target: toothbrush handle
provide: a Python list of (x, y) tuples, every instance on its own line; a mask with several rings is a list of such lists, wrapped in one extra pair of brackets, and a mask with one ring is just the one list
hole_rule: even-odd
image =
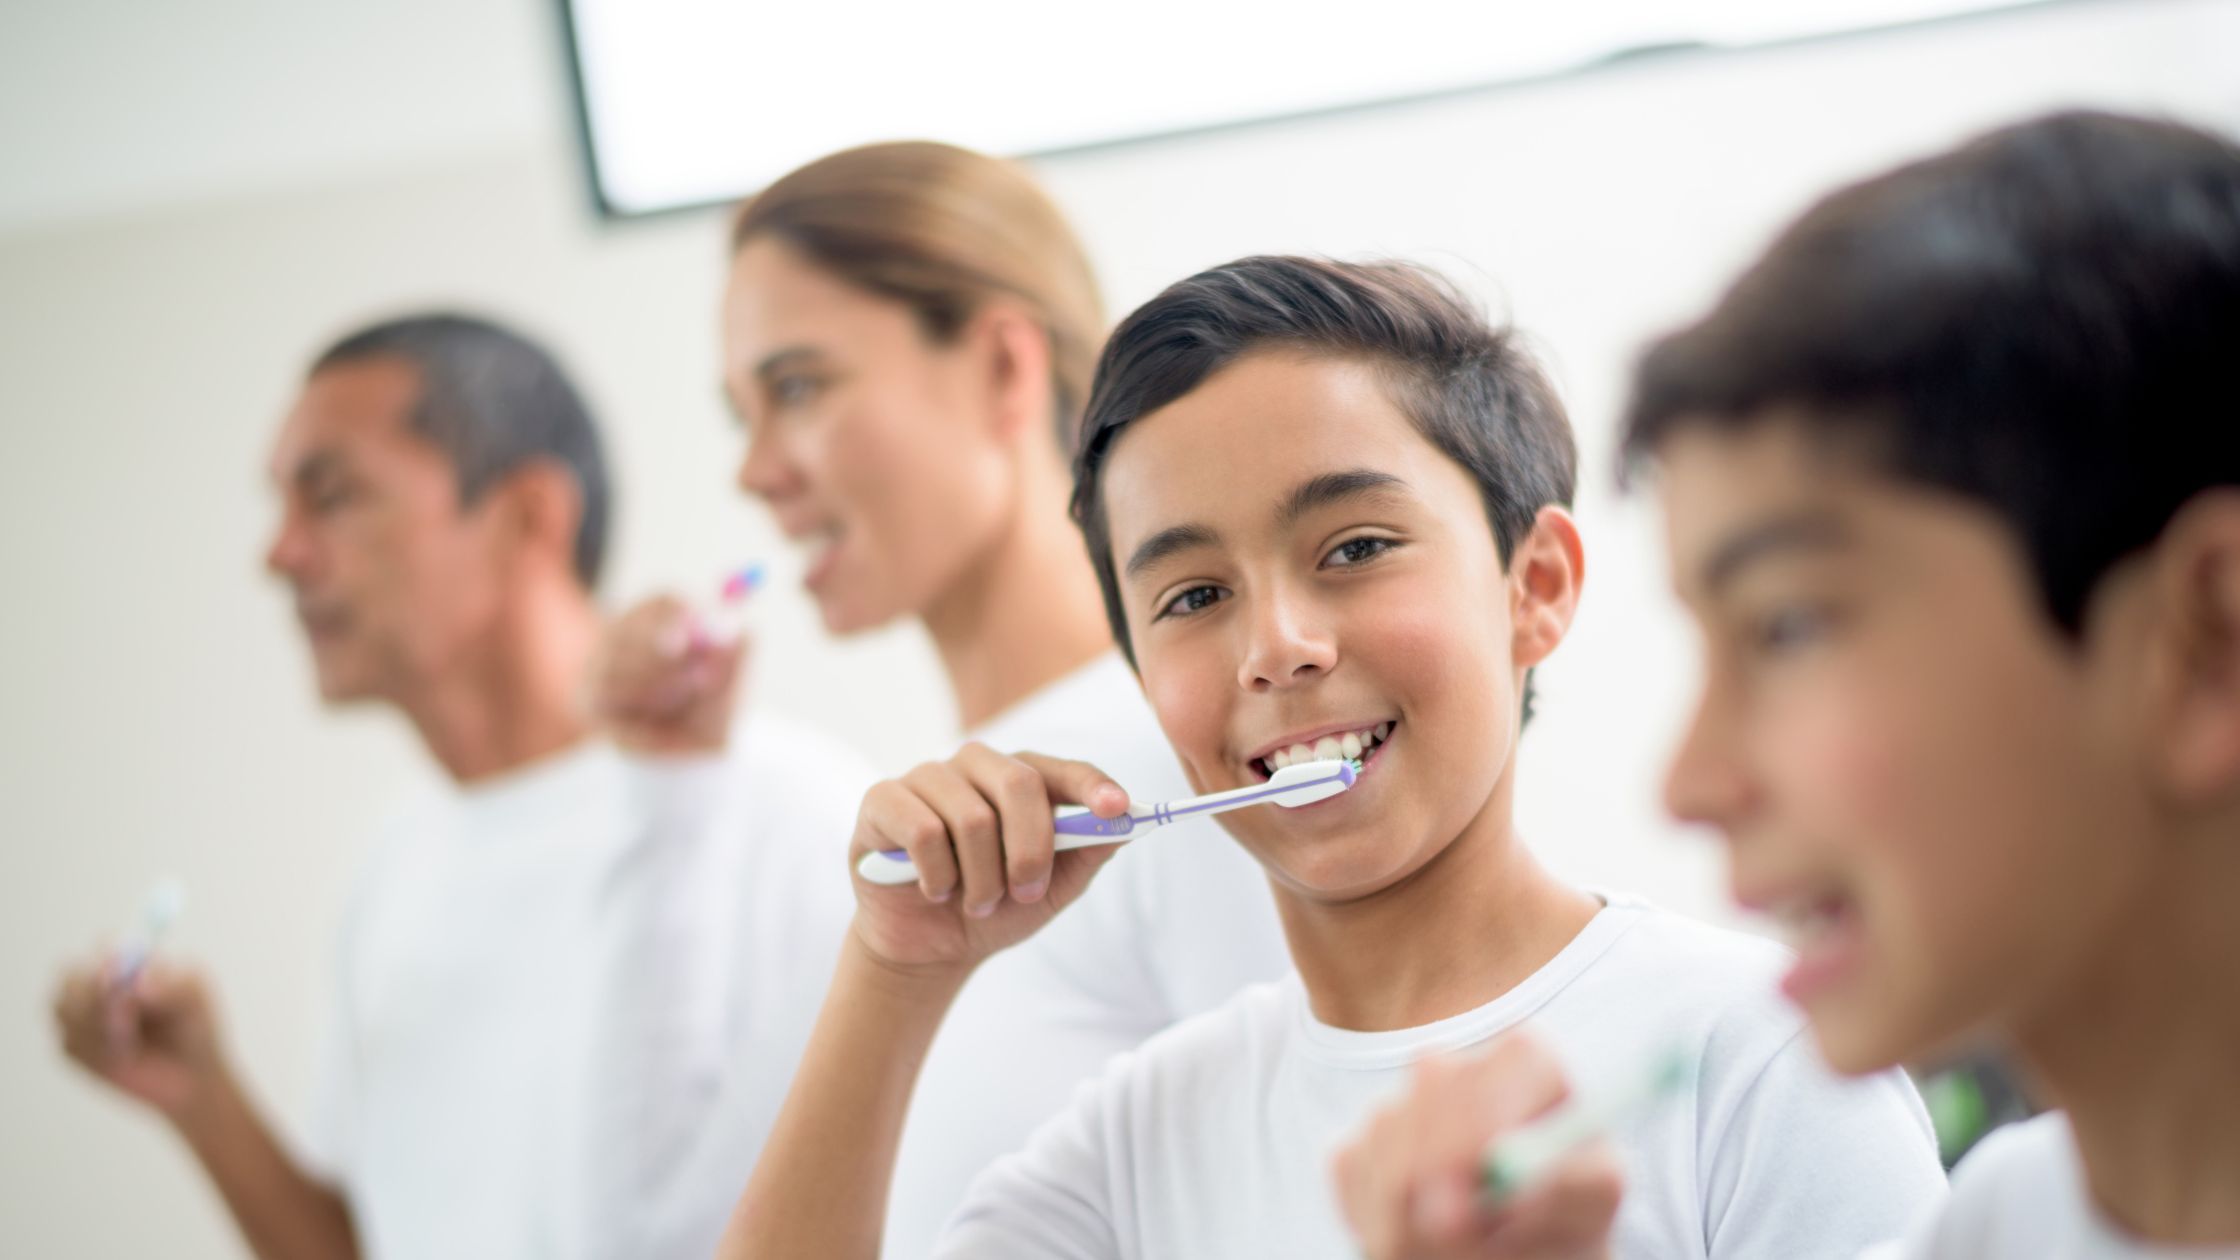
[[(1132, 805), (1130, 813), (1106, 819), (1078, 807), (1069, 807), (1060, 811), (1054, 821), (1055, 840), (1054, 851), (1119, 843), (1153, 822), (1149, 816), (1140, 816)], [(903, 850), (880, 850), (867, 853), (858, 861), (857, 872), (868, 882), (881, 885), (896, 886), (913, 882), (919, 877), (915, 865)]]

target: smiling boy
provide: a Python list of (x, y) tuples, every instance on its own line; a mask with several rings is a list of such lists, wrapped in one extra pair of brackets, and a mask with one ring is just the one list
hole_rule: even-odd
[[(1325, 1172), (1335, 1142), (1426, 1053), (1486, 1042), (1528, 1017), (1583, 1076), (1614, 1075), (1676, 1045), (1696, 1069), (1692, 1093), (1630, 1141), (1632, 1188), (1615, 1230), (1622, 1252), (1642, 1256), (1794, 1257), (1884, 1238), (1942, 1193), (1927, 1117), (1900, 1075), (1841, 1085), (1813, 1062), (1798, 1019), (1772, 996), (1778, 948), (1554, 879), (1515, 834), (1511, 804), (1528, 675), (1565, 637), (1581, 587), (1584, 552), (1568, 511), (1575, 453), (1560, 403), (1531, 359), (1432, 276), (1410, 267), (1255, 257), (1174, 285), (1117, 329), (1101, 364), (1078, 458), (1076, 507), (1120, 642), (1195, 788), (1207, 792), (1259, 783), (1283, 760), (1363, 749), (1354, 789), (1302, 810), (1242, 810), (1221, 821), (1268, 873), (1298, 976), (1253, 990), (1123, 1056), (1021, 1152), (982, 1175), (938, 1252), (970, 1257), (1352, 1255)], [(1051, 853), (1052, 802), (1083, 801), (1109, 817), (1125, 805), (1120, 786), (1078, 762), (969, 747), (950, 762), (925, 766), (867, 796), (852, 851), (907, 848), (922, 877), (915, 888), (857, 887), (859, 912), (811, 1051), (734, 1221), (726, 1255), (870, 1256), (915, 1067), (956, 990), (978, 961), (1031, 933), (1078, 894), (1111, 849)], [(1589, 1168), (1568, 1189), (1591, 1202), (1609, 1186)]]

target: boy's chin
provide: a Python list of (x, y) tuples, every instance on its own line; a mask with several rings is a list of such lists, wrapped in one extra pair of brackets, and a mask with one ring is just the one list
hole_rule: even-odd
[(1831, 1069), (1846, 1076), (1865, 1076), (1900, 1066), (1931, 1064), (1952, 1056), (1966, 1040), (1965, 1030), (1947, 1029), (1916, 1011), (1847, 994), (1844, 998), (1829, 997), (1811, 1003), (1806, 1012), (1820, 1053)]
[(1396, 861), (1387, 840), (1382, 844), (1367, 842), (1349, 844), (1336, 839), (1288, 846), (1275, 854), (1264, 850), (1256, 855), (1280, 886), (1316, 903), (1336, 905), (1371, 898), (1404, 882), (1424, 863)]

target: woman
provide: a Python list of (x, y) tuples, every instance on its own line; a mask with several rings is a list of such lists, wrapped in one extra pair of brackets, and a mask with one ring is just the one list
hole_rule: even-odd
[[(933, 638), (968, 737), (998, 749), (1071, 748), (1110, 771), (1139, 800), (1187, 795), (1186, 783), (1109, 631), (1096, 579), (1069, 515), (1068, 457), (1104, 327), (1086, 255), (1054, 205), (1017, 166), (946, 145), (900, 142), (836, 153), (793, 172), (747, 203), (736, 220), (723, 330), (724, 388), (749, 438), (738, 484), (771, 507), (785, 533), (810, 548), (805, 583), (831, 632), (849, 634), (914, 616)], [(1289, 966), (1263, 874), (1201, 822), (1124, 850), (1083, 901), (1028, 946), (1005, 954), (976, 973), (928, 1056), (892, 1187), (885, 1253), (923, 1256), (978, 1169), (1017, 1146), (1108, 1058), (1177, 1019), (1214, 1007), (1243, 984), (1283, 975)], [(610, 724), (627, 743), (678, 750), (718, 747), (727, 726), (738, 650), (693, 634), (683, 604), (666, 598), (639, 607), (619, 625), (600, 693)], [(833, 837), (833, 880), (842, 880), (843, 837)]]

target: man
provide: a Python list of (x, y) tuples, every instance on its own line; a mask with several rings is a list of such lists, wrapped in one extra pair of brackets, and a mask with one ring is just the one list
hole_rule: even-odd
[[(480, 320), (435, 314), (387, 322), (347, 337), (318, 358), (275, 443), (271, 469), (284, 506), (267, 565), (291, 587), (325, 701), (389, 703), (411, 722), (450, 782), (389, 820), (361, 878), (342, 937), (335, 1026), (308, 1161), (292, 1155), (249, 1099), (224, 1050), (206, 980), (160, 960), (125, 979), (108, 958), (65, 975), (55, 1006), (67, 1052), (106, 1082), (155, 1108), (191, 1147), (259, 1257), (705, 1255), (791, 1073), (851, 908), (839, 861), (865, 777), (829, 742), (755, 718), (734, 734), (729, 755), (657, 759), (627, 756), (595, 730), (580, 701), (603, 630), (593, 593), (605, 546), (609, 494), (598, 434), (581, 399), (549, 355), (514, 333)], [(728, 682), (741, 663), (735, 644), (705, 656)]]

